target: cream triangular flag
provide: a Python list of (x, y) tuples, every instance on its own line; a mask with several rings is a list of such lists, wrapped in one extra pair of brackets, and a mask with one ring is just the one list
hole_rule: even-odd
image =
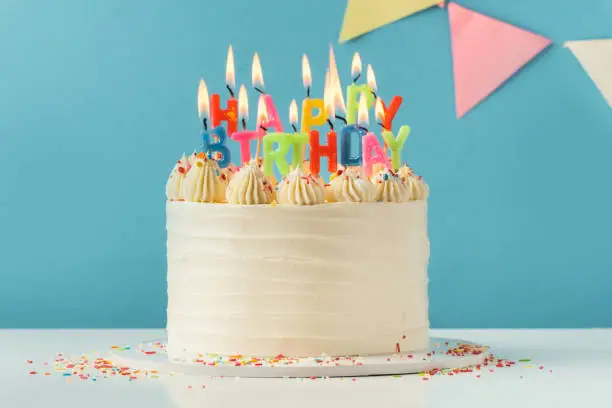
[(598, 39), (594, 40), (570, 41), (564, 44), (571, 50), (589, 76), (607, 101), (610, 107), (612, 107), (612, 39)]
[(348, 0), (347, 6), (339, 39), (340, 43), (350, 40), (393, 22), (420, 11), (438, 4), (441, 0)]

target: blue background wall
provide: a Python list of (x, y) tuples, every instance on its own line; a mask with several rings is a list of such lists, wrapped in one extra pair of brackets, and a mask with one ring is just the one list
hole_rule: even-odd
[[(301, 98), (300, 57), (305, 51), (311, 59), (316, 86), (313, 93), (321, 95), (328, 43), (337, 41), (345, 1), (234, 0), (225, 5), (217, 1), (47, 1), (3, 0), (0, 4), (0, 169), (4, 179), (0, 191), (0, 327), (162, 327), (165, 323), (165, 251), (164, 184), (175, 158), (197, 146), (200, 126), (194, 110), (198, 78), (205, 77), (212, 91), (223, 92), (226, 49), (229, 42), (235, 48), (238, 83), (249, 83), (252, 53), (260, 51), (267, 88), (284, 114), (291, 98)], [(455, 119), (447, 12), (434, 8), (384, 28), (351, 43), (335, 47), (344, 83), (348, 80), (352, 53), (359, 50), (365, 62), (375, 67), (382, 96), (402, 95), (405, 100), (395, 124), (409, 123), (413, 129), (404, 156), (430, 184), (431, 286), (431, 321), (433, 327), (571, 327), (612, 326), (612, 260), (609, 249), (612, 226), (609, 158), (612, 146), (612, 112), (570, 52), (561, 46), (562, 41), (611, 36), (612, 3), (608, 1), (515, 0), (511, 1), (462, 0), (458, 3), (548, 36), (557, 43), (460, 122)]]

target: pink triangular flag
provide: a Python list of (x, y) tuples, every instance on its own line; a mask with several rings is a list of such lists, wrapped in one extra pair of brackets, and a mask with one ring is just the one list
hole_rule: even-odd
[(552, 43), (549, 39), (465, 8), (451, 2), (448, 7), (452, 46), (454, 79), (455, 84), (456, 111), (458, 119), (487, 97), (526, 64)]

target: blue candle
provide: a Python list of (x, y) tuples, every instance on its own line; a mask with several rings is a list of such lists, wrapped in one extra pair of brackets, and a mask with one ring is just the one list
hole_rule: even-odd
[[(362, 162), (362, 137), (366, 135), (367, 130), (355, 124), (346, 126), (340, 131), (341, 143), (342, 148), (341, 151), (341, 159), (340, 161), (343, 166), (361, 166)], [(357, 149), (357, 155), (351, 155), (351, 146), (356, 145)], [(354, 137), (355, 134), (358, 137)]]
[[(227, 134), (225, 130), (221, 125), (209, 131), (203, 130), (202, 134), (203, 146), (203, 151), (206, 152), (209, 157), (212, 157), (215, 152), (221, 153), (221, 158), (218, 162), (220, 168), (226, 168), (231, 162), (231, 152), (226, 143), (227, 141)], [(214, 134), (218, 140), (212, 144), (210, 134)]]

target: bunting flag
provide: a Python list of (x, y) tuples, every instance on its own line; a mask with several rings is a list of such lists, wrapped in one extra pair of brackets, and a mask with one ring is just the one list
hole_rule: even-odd
[(610, 107), (612, 107), (612, 39), (599, 39), (595, 40), (571, 41), (564, 44), (571, 50), (589, 76), (607, 101)]
[(486, 98), (526, 64), (552, 43), (549, 39), (465, 8), (454, 3), (449, 3), (448, 8), (452, 47), (453, 68), (455, 85), (456, 113), (459, 119)]
[(348, 0), (339, 41), (342, 43), (360, 36), (381, 27), (438, 4), (440, 0), (382, 0), (378, 1), (372, 0)]

